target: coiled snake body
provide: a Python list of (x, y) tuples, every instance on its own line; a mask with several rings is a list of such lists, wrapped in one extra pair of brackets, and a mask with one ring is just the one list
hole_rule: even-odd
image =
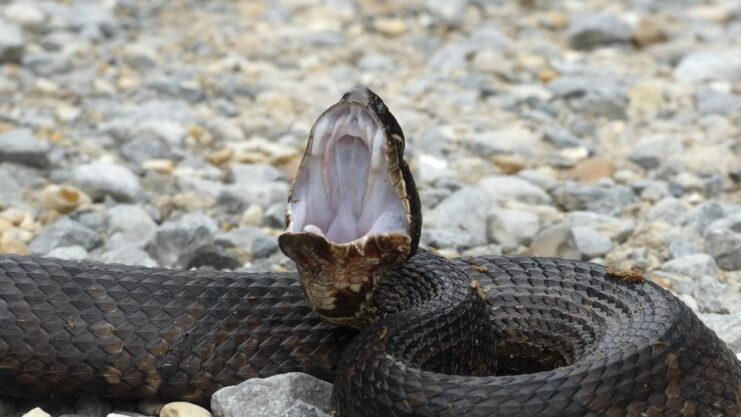
[[(421, 220), (413, 182), (403, 161), (403, 135), (383, 103), (371, 91), (361, 88), (353, 90), (323, 115), (312, 130), (312, 139), (327, 142), (323, 155), (309, 144), (292, 192), (286, 234), (281, 237), (281, 248), (296, 261), (301, 275), (169, 270), (30, 257), (0, 255), (0, 394), (27, 397), (79, 394), (84, 391), (117, 398), (158, 398), (203, 401), (218, 388), (252, 378), (299, 370), (334, 382), (336, 411), (342, 416), (741, 416), (741, 365), (732, 352), (679, 300), (651, 282), (589, 263), (530, 257), (485, 257), (449, 260), (416, 247)], [(381, 172), (380, 186), (368, 185), (368, 192), (353, 195), (356, 186), (330, 185), (334, 174), (348, 175), (336, 158), (334, 168), (318, 167), (323, 177), (322, 209), (335, 212), (325, 221), (314, 205), (312, 154), (326, 163), (336, 156), (353, 159), (355, 167), (371, 166), (358, 177), (372, 185), (372, 172)], [(343, 213), (342, 202), (359, 200), (363, 209)], [(368, 199), (384, 199), (383, 207), (367, 214)], [(376, 123), (380, 134), (362, 123)], [(367, 138), (375, 136), (383, 141), (376, 145)], [(344, 135), (334, 139), (326, 130)], [(386, 155), (379, 163), (375, 152)], [(401, 209), (406, 217), (392, 214)]]

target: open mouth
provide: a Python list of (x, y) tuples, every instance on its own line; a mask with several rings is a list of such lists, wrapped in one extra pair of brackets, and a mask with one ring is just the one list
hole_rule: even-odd
[(368, 236), (398, 232), (406, 235), (409, 224), (404, 207), (395, 187), (400, 185), (392, 183), (389, 168), (398, 169), (398, 163), (390, 168), (387, 156), (389, 152), (386, 133), (380, 122), (367, 107), (351, 102), (347, 102), (335, 106), (323, 114), (314, 126), (311, 141), (294, 187), (288, 209), (292, 220), (289, 225), (291, 232), (305, 232), (321, 236), (333, 243), (348, 243)]

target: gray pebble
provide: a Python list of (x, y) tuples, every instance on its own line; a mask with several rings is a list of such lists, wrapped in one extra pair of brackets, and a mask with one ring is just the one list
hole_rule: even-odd
[(40, 168), (46, 168), (49, 164), (49, 147), (48, 143), (35, 138), (31, 129), (25, 128), (21, 128), (12, 130), (0, 135), (0, 161), (10, 161)]
[(664, 263), (660, 268), (663, 270), (678, 274), (685, 275), (694, 278), (699, 278), (705, 275), (713, 275), (717, 274), (718, 270), (716, 263), (710, 255), (704, 254), (694, 254), (671, 260)]
[(613, 247), (613, 244), (608, 237), (601, 234), (595, 230), (587, 226), (576, 226), (572, 228), (573, 241), (573, 245), (577, 251), (579, 251), (583, 260), (588, 260), (606, 255)]
[(212, 244), (206, 244), (198, 248), (190, 254), (185, 256), (181, 262), (185, 269), (200, 268), (206, 267), (221, 270), (227, 269), (231, 270), (239, 268), (242, 264), (236, 257), (225, 252), (222, 247)]
[(433, 14), (442, 18), (449, 23), (455, 24), (459, 22), (470, 0), (425, 0), (425, 5), (428, 11)]
[(741, 269), (741, 212), (737, 214), (715, 221), (708, 226), (705, 232), (705, 249), (715, 260), (720, 267), (725, 270), (737, 270)]
[(534, 256), (555, 257), (580, 260), (582, 257), (575, 244), (573, 230), (569, 225), (561, 223), (541, 230), (535, 237), (530, 247)]
[(706, 201), (691, 209), (680, 218), (680, 223), (695, 230), (699, 234), (703, 234), (708, 226), (715, 221), (725, 217), (727, 213), (724, 207), (716, 201), (710, 200), (711, 201)]
[(10, 206), (19, 206), (23, 200), (24, 191), (23, 187), (6, 168), (0, 165), (0, 208), (6, 208)]
[(153, 240), (147, 248), (149, 253), (163, 266), (179, 266), (184, 267), (190, 255), (200, 247), (212, 242), (214, 234), (218, 231), (218, 226), (214, 220), (202, 213), (190, 213), (179, 218), (165, 222), (158, 229)]
[(16, 25), (0, 18), (0, 64), (13, 63), (20, 63), (24, 52), (25, 42), (23, 34), (20, 28)]
[(74, 182), (84, 191), (94, 199), (100, 199), (108, 195), (119, 201), (133, 201), (139, 199), (143, 193), (137, 177), (126, 166), (103, 161), (97, 161), (91, 163), (85, 164), (78, 167), (74, 170)]
[(108, 224), (108, 233), (112, 236), (118, 235), (119, 243), (123, 243), (126, 246), (132, 246), (138, 248), (144, 248), (153, 238), (157, 230), (157, 225), (146, 210), (140, 206), (128, 204), (119, 204), (107, 210), (109, 217)]
[(425, 222), (428, 233), (423, 233), (429, 243), (437, 247), (472, 247), (486, 244), (486, 217), (493, 204), (491, 197), (480, 187), (465, 187), (457, 191), (441, 202), (425, 216)]
[(514, 200), (530, 204), (551, 204), (551, 198), (544, 190), (532, 183), (522, 178), (510, 176), (490, 176), (479, 181), (478, 186), (496, 201), (509, 201)]
[(679, 239), (670, 241), (668, 248), (671, 258), (674, 259), (680, 258), (698, 253), (697, 248), (690, 242), (686, 240), (682, 239)]
[(78, 245), (87, 250), (90, 250), (99, 244), (101, 240), (99, 235), (94, 231), (78, 222), (67, 218), (62, 219), (44, 229), (34, 238), (29, 246), (30, 250), (36, 254), (46, 254), (58, 247), (71, 246)]
[(741, 82), (741, 48), (734, 48), (725, 50), (715, 49), (707, 49), (703, 48), (692, 52), (684, 57), (674, 70), (674, 77), (681, 82), (719, 81), (734, 82)]
[[(475, 247), (484, 245), (486, 242), (485, 236), (480, 234), (473, 235), (465, 230), (454, 227), (425, 227), (422, 231), (420, 239), (420, 244), (439, 249), (454, 249), (460, 252)], [(482, 231), (486, 230), (482, 227)]]
[(219, 195), (217, 203), (228, 211), (236, 213), (242, 211), (251, 204), (256, 204), (265, 209), (274, 204), (287, 201), (288, 197), (289, 187), (287, 183), (283, 182), (257, 182), (259, 183), (246, 184), (242, 183), (238, 184), (232, 184), (225, 186)]
[(504, 209), (498, 208), (489, 212), (487, 218), (487, 238), (489, 242), (497, 243), (501, 244), (504, 248), (514, 249), (521, 245), (528, 245), (539, 230), (540, 226), (540, 222), (537, 216), (533, 213), (522, 210)]
[(267, 237), (257, 237), (252, 243), (251, 249), (252, 255), (256, 258), (264, 258), (270, 256), (278, 250), (278, 243), (275, 238)]
[[(322, 413), (329, 413), (332, 409), (331, 401), (332, 385), (326, 382), (302, 373), (288, 373), (265, 378), (254, 378), (235, 386), (226, 387), (219, 390), (211, 397), (211, 405), (214, 415), (221, 417), (236, 417), (243, 416), (245, 410), (250, 410), (250, 417), (268, 417), (281, 416), (300, 401), (318, 408)], [(293, 413), (285, 416), (293, 416)]]
[(621, 213), (625, 207), (638, 201), (637, 198), (631, 189), (625, 186), (605, 183), (601, 183), (594, 185), (582, 185), (572, 182), (568, 182), (554, 190), (553, 195), (556, 202), (568, 211), (581, 210), (585, 210), (608, 215), (617, 215)]
[(661, 221), (675, 225), (679, 223), (681, 218), (688, 210), (682, 201), (672, 197), (667, 197), (658, 202), (650, 208), (647, 214), (647, 219), (654, 221)]
[(556, 96), (568, 101), (574, 110), (582, 112), (586, 114), (602, 116), (613, 119), (620, 119), (625, 118), (627, 101), (626, 97), (627, 89), (625, 83), (619, 80), (603, 76), (598, 77), (592, 76), (575, 76), (565, 75), (557, 78), (548, 84), (548, 89)]
[(619, 242), (625, 242), (631, 235), (636, 227), (636, 221), (629, 219), (623, 219), (603, 214), (585, 211), (574, 211), (568, 213), (566, 218), (565, 223), (571, 226), (587, 226), (612, 240)]
[(559, 149), (572, 148), (590, 148), (585, 142), (578, 138), (568, 131), (564, 129), (551, 126), (544, 129), (544, 140)]
[(640, 139), (633, 147), (629, 159), (646, 170), (650, 170), (659, 166), (665, 158), (682, 152), (683, 148), (681, 144), (675, 139), (667, 136), (659, 135), (652, 135)]
[(286, 203), (276, 203), (265, 210), (263, 219), (265, 226), (279, 229), (284, 227), (285, 217)]
[(576, 49), (590, 49), (596, 47), (614, 44), (626, 44), (630, 42), (632, 37), (632, 32), (630, 26), (619, 17), (603, 13), (591, 13), (574, 16), (571, 20), (568, 30), (568, 34), (569, 44)]
[(741, 113), (741, 95), (727, 93), (711, 89), (699, 89), (695, 95), (695, 103), (699, 112), (704, 115), (713, 114), (725, 114), (732, 115)]
[(261, 183), (272, 182), (281, 180), (285, 181), (285, 176), (275, 168), (266, 164), (233, 164), (230, 168), (232, 182), (247, 185), (253, 184), (257, 182)]
[(151, 258), (149, 254), (140, 248), (120, 245), (115, 248), (110, 249), (101, 254), (100, 261), (107, 263), (113, 263), (129, 265), (135, 265), (147, 267), (156, 267), (158, 264)]
[(56, 258), (68, 260), (80, 260), (87, 259), (89, 256), (88, 251), (84, 247), (77, 245), (67, 246), (58, 247), (50, 251), (45, 254), (46, 257)]

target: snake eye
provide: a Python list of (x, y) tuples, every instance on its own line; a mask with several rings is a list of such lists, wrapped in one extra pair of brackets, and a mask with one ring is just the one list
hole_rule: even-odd
[(351, 103), (346, 103), (334, 107), (319, 118), (313, 129), (313, 135), (302, 166), (295, 183), (289, 209), (292, 215), (291, 232), (306, 232), (321, 236), (334, 243), (347, 243), (367, 236), (397, 232), (405, 234), (409, 224), (405, 208), (393, 182), (390, 168), (387, 159), (389, 141), (383, 128), (367, 107)]

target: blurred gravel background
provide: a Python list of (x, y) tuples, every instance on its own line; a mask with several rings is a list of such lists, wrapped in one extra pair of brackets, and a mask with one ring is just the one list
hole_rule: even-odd
[[(407, 134), (407, 157), (414, 169), (424, 207), (423, 243), (447, 255), (532, 254), (580, 259), (626, 268), (633, 266), (686, 301), (737, 353), (741, 350), (741, 4), (736, 0), (540, 1), (432, 0), (407, 2), (366, 0), (198, 1), (54, 1), (0, 0), (0, 252), (167, 267), (286, 271), (294, 267), (276, 248), (289, 186), (311, 126), (320, 113), (356, 82), (367, 84), (383, 98)], [(135, 410), (134, 405), (84, 397), (75, 403), (3, 400), (0, 415), (20, 415), (37, 404), (55, 414), (101, 416), (114, 409)]]

